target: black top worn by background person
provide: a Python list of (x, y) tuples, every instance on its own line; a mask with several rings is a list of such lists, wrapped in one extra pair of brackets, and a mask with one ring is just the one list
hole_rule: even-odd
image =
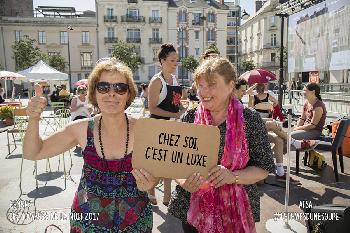
[[(165, 111), (176, 113), (179, 112), (181, 101), (182, 91), (182, 87), (180, 86), (174, 85), (170, 85), (166, 82), (162, 73), (161, 72), (158, 76), (162, 83), (162, 87), (161, 92), (164, 87), (166, 87), (167, 91), (167, 93), (165, 99), (159, 104), (158, 105), (159, 108)], [(170, 117), (166, 117), (160, 116), (153, 114), (151, 114), (150, 118), (170, 120)], [(173, 80), (174, 82), (174, 78), (172, 76)], [(163, 84), (165, 83), (166, 85)]]
[[(269, 101), (269, 96), (268, 92), (266, 97), (267, 98), (265, 98), (261, 100), (255, 95), (254, 96), (254, 106), (260, 103), (268, 103)], [(269, 110), (266, 110), (254, 109), (258, 112), (265, 113), (269, 113)]]

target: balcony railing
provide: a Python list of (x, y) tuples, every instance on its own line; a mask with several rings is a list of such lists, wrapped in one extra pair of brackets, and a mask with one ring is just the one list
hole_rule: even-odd
[(124, 15), (122, 16), (121, 17), (121, 22), (145, 22), (145, 17), (143, 16), (134, 16)]
[(279, 48), (279, 44), (273, 44), (269, 43), (264, 45), (263, 44), (263, 49), (270, 49)]
[(152, 44), (162, 44), (162, 38), (149, 38), (149, 43)]
[(104, 22), (117, 22), (117, 16), (106, 16), (108, 15), (104, 16)]
[(203, 26), (203, 20), (192, 20), (192, 25), (199, 26)]
[(162, 23), (162, 17), (149, 17), (149, 23)]
[(226, 51), (228, 55), (229, 54), (236, 54), (236, 50), (232, 49), (230, 49)]
[(116, 43), (118, 40), (118, 38), (116, 37), (105, 37), (104, 39), (105, 43)]
[(141, 38), (127, 38), (126, 41), (128, 43), (141, 43)]
[(137, 0), (128, 0), (128, 3), (137, 3), (139, 1)]
[(277, 30), (277, 26), (275, 24), (271, 24), (269, 28), (269, 30)]
[(92, 65), (90, 66), (86, 65), (88, 66), (81, 66), (81, 70), (92, 70), (93, 66)]

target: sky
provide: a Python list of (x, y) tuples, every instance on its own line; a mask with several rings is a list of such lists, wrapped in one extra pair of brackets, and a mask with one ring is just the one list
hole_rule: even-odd
[[(74, 8), (78, 11), (82, 11), (89, 10), (95, 11), (95, 0), (33, 0), (33, 6), (34, 8), (38, 6), (59, 6), (64, 7), (62, 6), (69, 7), (76, 7)], [(240, 0), (240, 4), (242, 8), (246, 10), (250, 15), (254, 12), (254, 0)], [(225, 2), (234, 2), (234, 0), (225, 0)]]

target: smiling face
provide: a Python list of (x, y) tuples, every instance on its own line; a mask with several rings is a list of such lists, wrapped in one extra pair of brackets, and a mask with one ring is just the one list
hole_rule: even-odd
[(208, 83), (206, 78), (202, 75), (198, 81), (198, 94), (205, 108), (211, 111), (219, 111), (226, 108), (230, 99), (234, 85), (234, 81), (229, 81), (229, 83), (226, 83), (224, 77), (216, 73), (214, 74), (213, 83)]
[(170, 73), (175, 73), (178, 63), (178, 56), (177, 52), (171, 52), (165, 59), (161, 59), (162, 69), (163, 69)]
[[(118, 94), (111, 88), (108, 92), (104, 94), (100, 93), (97, 89), (95, 91), (97, 103), (99, 108), (102, 113), (113, 114), (124, 112), (125, 108), (127, 102), (130, 97), (130, 91), (128, 91), (124, 94)], [(99, 82), (106, 82), (114, 84), (115, 83), (123, 83), (127, 84), (127, 79), (121, 73), (115, 72), (106, 71), (102, 72), (100, 77)]]

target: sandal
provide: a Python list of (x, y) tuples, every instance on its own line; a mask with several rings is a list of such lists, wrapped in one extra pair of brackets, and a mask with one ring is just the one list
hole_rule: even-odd
[(157, 200), (155, 196), (148, 194), (149, 199), (151, 204), (153, 205), (157, 205)]

